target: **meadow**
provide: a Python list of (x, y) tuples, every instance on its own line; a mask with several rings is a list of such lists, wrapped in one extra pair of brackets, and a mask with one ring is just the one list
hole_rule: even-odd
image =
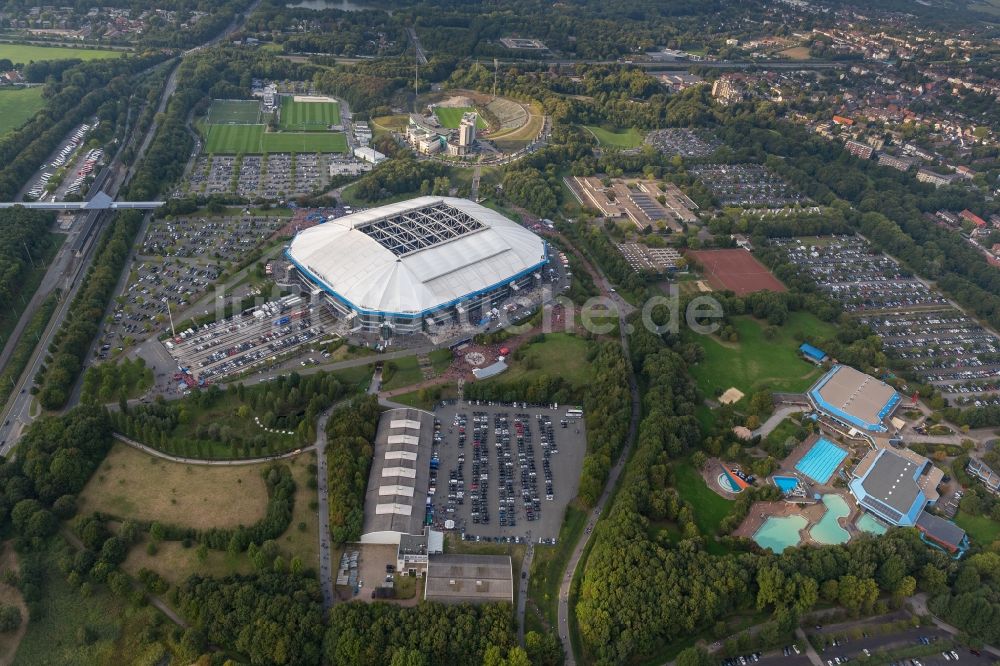
[(0, 136), (21, 126), (31, 118), (39, 111), (45, 107), (45, 102), (42, 98), (43, 86), (34, 86), (36, 87), (0, 90)]
[(613, 129), (615, 130), (607, 129), (597, 126), (584, 126), (599, 142), (603, 146), (628, 149), (638, 147), (642, 142), (643, 137), (641, 133), (633, 127), (625, 130)]
[(0, 59), (8, 59), (15, 63), (26, 64), (30, 62), (38, 62), (52, 60), (72, 59), (89, 60), (103, 59), (123, 56), (126, 52), (120, 51), (93, 49), (83, 49), (2, 43), (0, 47)]

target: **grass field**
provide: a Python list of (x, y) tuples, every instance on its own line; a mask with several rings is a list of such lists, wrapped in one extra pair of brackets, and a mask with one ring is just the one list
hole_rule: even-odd
[(563, 573), (570, 556), (586, 525), (588, 512), (571, 503), (567, 507), (560, 533), (555, 547), (537, 547), (532, 561), (528, 594), (545, 616), (546, 620), (554, 627), (557, 623), (557, 609), (556, 602)]
[[(442, 126), (446, 128), (458, 128), (461, 120), (464, 113), (476, 111), (473, 107), (435, 107), (434, 112)], [(477, 115), (477, 120), (476, 125), (477, 129), (485, 129), (487, 126), (481, 115)]]
[(26, 64), (30, 62), (38, 62), (50, 60), (73, 59), (80, 59), (85, 61), (118, 57), (122, 57), (125, 52), (108, 50), (90, 49), (80, 49), (17, 44), (0, 44), (0, 59), (9, 59), (14, 63)]
[[(251, 573), (254, 567), (244, 552), (234, 556), (222, 551), (210, 550), (204, 561), (200, 560), (195, 547), (185, 548), (181, 542), (161, 542), (155, 555), (148, 554), (144, 541), (132, 548), (122, 568), (134, 576), (143, 567), (157, 572), (171, 584), (178, 584), (194, 573), (216, 577), (239, 573)], [(314, 454), (305, 454), (284, 463), (290, 467), (296, 483), (295, 503), (289, 529), (276, 541), (289, 562), (293, 556), (299, 557), (306, 568), (317, 568), (319, 564), (318, 545), (318, 513), (311, 505), (316, 499), (316, 491), (309, 487), (309, 465), (315, 462)], [(267, 465), (255, 465), (243, 468), (247, 473), (257, 477)]]
[(531, 344), (518, 350), (521, 356), (509, 361), (510, 369), (497, 377), (495, 381), (503, 382), (526, 379), (530, 380), (542, 374), (562, 377), (572, 385), (575, 392), (582, 392), (591, 378), (591, 369), (588, 359), (591, 343), (581, 338), (565, 333), (548, 333), (543, 341)]
[(252, 100), (213, 100), (208, 112), (206, 120), (207, 124), (223, 124), (227, 123), (240, 124), (260, 124), (260, 102)]
[(811, 58), (809, 48), (804, 46), (795, 46), (797, 47), (792, 47), (779, 52), (780, 55), (792, 60), (807, 60)]
[(423, 375), (416, 356), (411, 356), (386, 362), (386, 375), (391, 371), (391, 376), (384, 382), (383, 387), (386, 390), (392, 390), (416, 384), (423, 380)]
[(310, 131), (325, 130), (331, 125), (339, 125), (341, 121), (339, 106), (336, 102), (297, 102), (290, 96), (282, 97), (280, 116), (280, 127), (284, 130), (297, 130)]
[(266, 485), (260, 475), (261, 466), (199, 466), (168, 462), (116, 442), (101, 466), (85, 487), (79, 498), (80, 515), (88, 514), (94, 511), (106, 512), (117, 516), (159, 521), (201, 529), (254, 524), (265, 515), (267, 499)]
[(347, 151), (346, 137), (341, 133), (293, 132), (265, 133), (265, 125), (239, 125), (209, 124), (207, 129), (206, 152), (210, 154), (251, 154), (296, 152), (297, 153), (342, 153)]
[(720, 523), (728, 514), (734, 502), (727, 500), (709, 489), (698, 470), (691, 463), (684, 462), (676, 465), (675, 470), (676, 487), (680, 496), (693, 506), (695, 522), (702, 534), (711, 539), (717, 532)]
[(619, 148), (633, 148), (637, 147), (641, 144), (643, 137), (641, 133), (633, 127), (626, 130), (610, 130), (597, 126), (583, 126), (598, 139), (600, 145), (605, 146)]
[(984, 516), (974, 516), (960, 510), (955, 517), (955, 522), (963, 529), (967, 532), (972, 541), (978, 545), (987, 546), (995, 541), (1000, 540), (1000, 523)]
[(21, 126), (45, 106), (45, 102), (42, 98), (42, 86), (26, 88), (5, 90), (0, 91), (0, 136)]
[(795, 337), (796, 333), (813, 336), (832, 335), (833, 327), (805, 312), (790, 313), (785, 324), (777, 329), (777, 334), (772, 340), (764, 337), (764, 324), (748, 316), (732, 317), (732, 323), (739, 333), (739, 342), (721, 342), (716, 336), (692, 335), (692, 339), (704, 348), (704, 360), (690, 369), (704, 394), (711, 396), (734, 386), (748, 396), (754, 391), (767, 389), (775, 391), (802, 392), (816, 380), (820, 373), (818, 368), (800, 358), (796, 349), (800, 343)]

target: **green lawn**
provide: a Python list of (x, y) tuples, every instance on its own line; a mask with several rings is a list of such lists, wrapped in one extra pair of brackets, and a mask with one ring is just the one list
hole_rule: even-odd
[(306, 153), (342, 153), (348, 151), (345, 134), (330, 132), (265, 132), (265, 125), (219, 125), (207, 125), (206, 152), (212, 154), (248, 154), (301, 152)]
[(123, 56), (126, 52), (118, 51), (91, 49), (82, 49), (16, 44), (0, 44), (0, 59), (8, 59), (16, 64), (51, 60), (72, 59), (90, 60), (103, 59)]
[[(461, 120), (464, 113), (476, 111), (473, 107), (435, 107), (434, 112), (442, 126), (446, 128), (458, 128)], [(487, 126), (481, 115), (477, 115), (477, 120), (476, 125), (477, 129), (485, 129)]]
[(26, 122), (45, 106), (45, 102), (42, 98), (43, 86), (36, 87), (0, 90), (0, 135), (19, 127)]
[(774, 446), (783, 445), (791, 437), (793, 438), (795, 434), (800, 428), (799, 424), (790, 418), (784, 418), (778, 425), (767, 437), (765, 441)]
[(699, 529), (710, 541), (717, 532), (720, 522), (727, 516), (731, 509), (733, 501), (725, 499), (708, 488), (698, 470), (687, 461), (676, 465), (674, 469), (675, 475), (676, 487), (680, 496), (693, 506), (695, 521)]
[(1000, 540), (1000, 523), (984, 516), (975, 516), (960, 510), (955, 517), (955, 522), (963, 529), (967, 532), (971, 540), (977, 544), (983, 546), (987, 546), (995, 541)]
[(430, 352), (429, 356), (435, 374), (441, 374), (450, 367), (453, 359), (453, 354), (450, 349), (438, 349)]
[(508, 361), (510, 368), (495, 379), (504, 382), (525, 379), (533, 379), (539, 375), (560, 376), (569, 382), (577, 392), (582, 391), (590, 380), (591, 370), (588, 358), (591, 342), (567, 333), (547, 333), (542, 341), (533, 343), (519, 350), (521, 356)]
[(325, 130), (332, 125), (339, 125), (341, 121), (339, 106), (336, 102), (297, 102), (290, 96), (282, 97), (280, 116), (280, 127), (285, 130), (297, 130), (310, 131)]
[(784, 392), (803, 392), (819, 377), (820, 369), (800, 358), (797, 351), (799, 344), (795, 333), (812, 336), (828, 336), (834, 334), (833, 326), (821, 321), (811, 314), (797, 312), (790, 314), (786, 323), (780, 327), (774, 339), (765, 339), (763, 333), (765, 324), (748, 316), (732, 317), (732, 323), (739, 333), (739, 341), (734, 343), (722, 342), (715, 336), (691, 334), (691, 339), (704, 348), (704, 359), (690, 369), (704, 395), (713, 396), (733, 386), (747, 395), (755, 391), (767, 389)]
[(423, 375), (416, 356), (411, 356), (389, 361), (385, 364), (385, 369), (384, 373), (388, 378), (383, 381), (383, 390), (392, 390), (420, 383), (423, 379)]
[(643, 136), (636, 128), (631, 128), (624, 130), (610, 130), (597, 126), (583, 126), (588, 130), (596, 137), (602, 146), (606, 146), (620, 148), (633, 148), (638, 147), (642, 142)]
[(588, 512), (570, 504), (567, 508), (556, 546), (536, 547), (531, 567), (528, 594), (545, 616), (550, 625), (554, 627), (557, 623), (557, 600), (562, 576), (569, 558), (583, 531), (588, 517)]

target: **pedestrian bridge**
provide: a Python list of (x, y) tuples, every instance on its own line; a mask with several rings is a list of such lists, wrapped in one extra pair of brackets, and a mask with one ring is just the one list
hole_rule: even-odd
[(137, 209), (142, 210), (156, 209), (166, 204), (162, 201), (137, 202), (127, 201), (115, 201), (104, 192), (98, 192), (90, 200), (73, 202), (0, 202), (0, 209), (6, 209), (21, 206), (27, 209), (33, 209), (63, 211), (123, 210)]

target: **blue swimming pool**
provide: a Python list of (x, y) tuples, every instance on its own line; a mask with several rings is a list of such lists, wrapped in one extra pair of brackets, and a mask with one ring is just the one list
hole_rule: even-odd
[(781, 490), (783, 494), (787, 494), (793, 491), (798, 487), (799, 483), (798, 479), (796, 477), (788, 476), (774, 476), (772, 479), (773, 483)]
[(847, 517), (850, 513), (850, 509), (846, 501), (837, 494), (827, 494), (822, 497), (822, 501), (827, 509), (820, 521), (810, 529), (810, 534), (814, 540), (821, 544), (835, 544), (846, 543), (851, 536), (839, 523), (839, 519)]
[(799, 515), (794, 515), (785, 517), (769, 516), (753, 537), (754, 541), (758, 543), (762, 548), (769, 548), (777, 554), (782, 553), (786, 548), (796, 546), (800, 543), (800, 532), (807, 524), (807, 519)]
[(858, 529), (875, 535), (880, 535), (884, 534), (888, 531), (888, 527), (883, 523), (870, 514), (866, 512), (855, 523)]
[(794, 468), (817, 483), (823, 484), (827, 483), (837, 469), (848, 455), (847, 451), (826, 438), (819, 438), (801, 459)]

